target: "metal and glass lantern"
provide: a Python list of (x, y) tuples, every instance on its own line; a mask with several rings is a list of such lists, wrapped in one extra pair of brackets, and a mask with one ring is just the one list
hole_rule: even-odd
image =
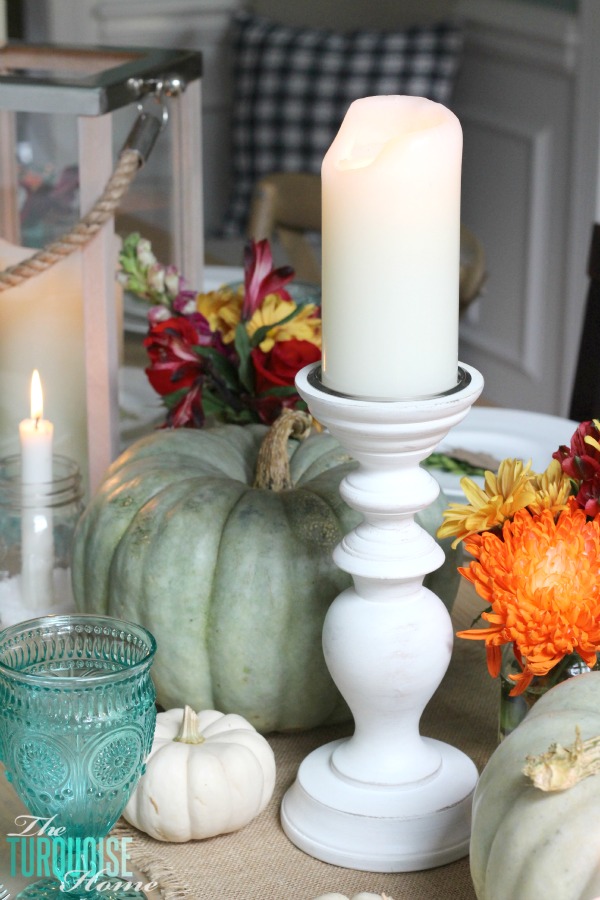
[[(201, 54), (195, 51), (137, 48), (84, 48), (9, 44), (0, 49), (0, 270), (5, 270), (35, 252), (21, 247), (24, 192), (28, 189), (16, 148), (22, 143), (23, 121), (29, 126), (39, 117), (50, 121), (59, 145), (68, 121), (76, 134), (77, 165), (72, 167), (80, 201), (74, 218), (89, 216), (115, 175), (114, 142), (122, 110), (132, 127), (122, 148), (136, 151), (142, 164), (162, 130), (169, 134), (170, 158), (160, 171), (171, 170), (161, 222), (172, 242), (169, 257), (194, 285), (202, 285), (203, 245), (201, 131)], [(114, 216), (110, 215), (90, 240), (82, 240), (81, 249), (25, 280), (3, 285), (0, 294), (0, 455), (15, 452), (19, 422), (26, 414), (26, 398), (32, 369), (41, 370), (48, 418), (55, 420), (56, 449), (79, 463), (90, 492), (95, 490), (119, 449), (118, 395), (119, 321), (115, 274), (118, 252), (115, 241)], [(69, 185), (68, 176), (52, 186), (58, 205)], [(146, 187), (140, 193), (140, 206), (147, 202), (152, 188)], [(34, 206), (29, 218), (37, 228), (41, 223)]]

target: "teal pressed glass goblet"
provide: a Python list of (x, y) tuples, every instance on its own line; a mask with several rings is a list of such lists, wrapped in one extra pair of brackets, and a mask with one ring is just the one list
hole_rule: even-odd
[(37, 817), (44, 839), (37, 837), (37, 868), (44, 877), (19, 893), (17, 900), (64, 900), (65, 896), (81, 900), (108, 900), (112, 897), (143, 898), (145, 894), (125, 886), (129, 880), (105, 865), (108, 854), (114, 869), (115, 853), (105, 854), (103, 840), (119, 817), (143, 770), (153, 739), (156, 715), (155, 690), (149, 673), (156, 647), (154, 637), (141, 626), (109, 617), (78, 614), (31, 619), (0, 631), (0, 754), (8, 777), (32, 817)]

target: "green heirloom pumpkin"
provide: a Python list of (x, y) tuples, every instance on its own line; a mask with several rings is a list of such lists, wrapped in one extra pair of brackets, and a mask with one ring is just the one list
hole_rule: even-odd
[(573, 745), (578, 727), (584, 740), (600, 735), (600, 672), (590, 672), (570, 679), (556, 686), (538, 700), (521, 724), (503, 741), (493, 754), (479, 779), (474, 798), (470, 858), (472, 878), (478, 900), (591, 900), (600, 896), (600, 775), (596, 774), (565, 790), (548, 793), (537, 788), (523, 772), (527, 757), (545, 754), (555, 742), (566, 747)]
[[(296, 412), (277, 421), (263, 445), (268, 428), (258, 425), (159, 431), (139, 441), (118, 457), (79, 523), (73, 550), (73, 589), (80, 610), (105, 613), (144, 624), (157, 637), (158, 649), (153, 669), (158, 701), (164, 707), (213, 708), (242, 715), (259, 731), (303, 729), (349, 719), (349, 712), (325, 666), (320, 637), (326, 611), (335, 597), (351, 583), (350, 577), (335, 566), (330, 556), (335, 545), (360, 519), (339, 497), (339, 483), (355, 464), (330, 434), (314, 434), (301, 442), (287, 439), (299, 416)], [(457, 586), (455, 553), (442, 574), (452, 600)], [(434, 534), (445, 502), (440, 500), (421, 521)], [(309, 417), (303, 416), (300, 430), (305, 429)]]

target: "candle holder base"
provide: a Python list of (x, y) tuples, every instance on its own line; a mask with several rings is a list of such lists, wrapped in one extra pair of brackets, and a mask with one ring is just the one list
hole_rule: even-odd
[(330, 391), (320, 383), (318, 363), (299, 372), (295, 384), (315, 418), (326, 426), (359, 464), (340, 483), (341, 498), (363, 515), (360, 524), (342, 539), (334, 551), (335, 563), (351, 575), (354, 583), (333, 601), (324, 620), (323, 651), (330, 673), (353, 714), (355, 726), (353, 737), (328, 744), (310, 754), (300, 767), (296, 781), (284, 797), (281, 810), (283, 830), (296, 846), (323, 861), (350, 868), (384, 872), (426, 869), (447, 863), (468, 854), (472, 795), (479, 775), (473, 762), (458, 749), (419, 734), (420, 717), (446, 672), (452, 653), (453, 629), (448, 611), (438, 596), (423, 585), (424, 575), (440, 567), (445, 557), (440, 545), (416, 522), (415, 515), (435, 501), (440, 489), (436, 479), (421, 465), (454, 425), (462, 420), (483, 388), (482, 375), (467, 366), (459, 366), (456, 385), (441, 395), (407, 401), (382, 401), (352, 398)]
[(349, 782), (336, 772), (333, 754), (345, 741), (336, 741), (316, 749), (302, 762), (295, 782), (284, 797), (281, 810), (282, 826), (289, 839), (301, 850), (322, 861), (343, 867), (376, 872), (416, 871), (449, 863), (467, 855), (469, 847), (472, 798), (478, 775), (475, 765), (464, 753), (449, 745), (424, 737), (424, 742), (440, 755), (441, 765), (435, 774), (417, 783), (395, 786)]

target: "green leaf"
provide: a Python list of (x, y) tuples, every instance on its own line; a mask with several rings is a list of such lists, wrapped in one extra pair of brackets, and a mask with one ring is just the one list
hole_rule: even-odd
[(235, 409), (224, 400), (213, 393), (213, 391), (205, 387), (202, 394), (203, 408), (206, 416), (213, 416), (219, 420), (235, 424), (247, 424), (258, 421), (258, 415), (247, 408)]
[(125, 256), (121, 254), (120, 259), (121, 266), (123, 270), (129, 274), (138, 276), (138, 269), (137, 260), (133, 258)]
[(271, 396), (280, 397), (288, 397), (297, 394), (297, 389), (293, 386), (274, 386), (263, 392), (259, 395), (259, 399), (263, 397)]
[(202, 393), (202, 404), (205, 415), (219, 417), (230, 408), (222, 401), (222, 400), (205, 387)]
[(471, 464), (463, 460), (459, 460), (448, 454), (437, 452), (433, 452), (427, 459), (423, 461), (422, 466), (425, 468), (437, 469), (446, 472), (458, 475), (462, 475), (481, 476), (485, 475), (485, 469)]
[(237, 323), (235, 334), (235, 348), (238, 355), (239, 363), (238, 373), (240, 382), (251, 395), (254, 391), (254, 373), (250, 355), (252, 347), (245, 327), (243, 323)]
[(260, 327), (253, 333), (251, 340), (251, 347), (253, 348), (257, 346), (266, 338), (269, 331), (290, 321), (297, 316), (300, 311), (300, 307), (296, 307), (289, 315), (274, 323)]
[(177, 406), (184, 398), (188, 392), (190, 388), (182, 388), (168, 394), (162, 395), (162, 400), (167, 409), (171, 410)]
[(137, 232), (130, 233), (124, 240), (122, 245), (123, 249), (123, 252), (135, 252), (137, 245), (141, 238), (141, 234)]
[(239, 392), (240, 385), (240, 381), (237, 368), (215, 348), (209, 347), (194, 346), (194, 352), (210, 361), (213, 374), (221, 378), (227, 387), (236, 392)]

